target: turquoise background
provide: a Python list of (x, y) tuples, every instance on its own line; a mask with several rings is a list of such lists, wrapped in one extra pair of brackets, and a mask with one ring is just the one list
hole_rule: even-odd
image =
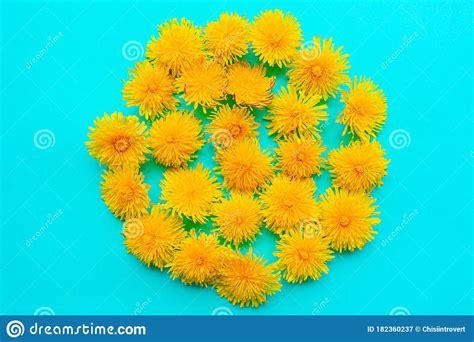
[[(156, 2), (138, 1), (128, 2), (85, 0), (69, 2), (5, 1), (1, 9), (1, 211), (1, 314), (55, 313), (60, 314), (203, 314), (222, 313), (245, 314), (468, 314), (472, 314), (472, 166), (473, 162), (472, 131), (472, 5), (468, 2), (423, 1), (399, 2), (246, 2)], [(379, 235), (361, 251), (339, 255), (329, 263), (330, 272), (319, 281), (295, 285), (284, 284), (283, 289), (259, 309), (241, 309), (218, 297), (214, 289), (184, 286), (163, 272), (148, 269), (125, 251), (122, 241), (120, 221), (114, 218), (100, 199), (99, 184), (101, 169), (97, 161), (88, 156), (84, 143), (89, 124), (104, 112), (120, 111), (135, 115), (137, 108), (126, 108), (120, 94), (127, 71), (135, 63), (123, 57), (122, 48), (128, 41), (138, 41), (144, 46), (158, 24), (172, 17), (187, 17), (200, 26), (217, 18), (220, 12), (234, 11), (252, 18), (262, 9), (280, 8), (293, 13), (301, 24), (306, 42), (314, 35), (330, 36), (350, 54), (351, 75), (368, 75), (382, 87), (388, 99), (389, 111), (387, 123), (378, 138), (391, 161), (384, 186), (373, 192), (380, 207), (382, 223), (377, 228)], [(328, 102), (331, 118), (322, 135), (325, 143), (330, 148), (338, 146), (343, 127), (333, 120), (342, 107), (337, 99)], [(162, 169), (151, 162), (143, 166), (147, 182), (153, 186), (152, 201), (157, 200)], [(275, 238), (265, 231), (254, 246), (254, 251), (272, 261)], [(51, 130), (55, 143), (49, 149), (38, 149), (34, 143), (34, 134), (42, 129)], [(207, 144), (198, 158), (212, 168), (213, 146)], [(408, 142), (400, 146), (390, 141), (390, 134), (400, 128)], [(319, 194), (328, 184), (329, 178), (327, 173), (317, 180)], [(272, 146), (271, 139), (261, 139), (264, 147)], [(262, 112), (255, 113), (261, 123)], [(279, 74), (274, 68), (268, 74)]]

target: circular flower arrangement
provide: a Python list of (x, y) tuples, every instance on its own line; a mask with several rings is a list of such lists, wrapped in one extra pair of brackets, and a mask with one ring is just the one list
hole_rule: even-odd
[[(328, 272), (328, 263), (335, 253), (360, 249), (375, 236), (379, 213), (369, 192), (383, 184), (388, 162), (376, 136), (385, 122), (387, 106), (383, 91), (367, 77), (349, 77), (348, 55), (330, 39), (316, 37), (303, 44), (302, 31), (296, 17), (278, 10), (266, 10), (251, 21), (237, 14), (225, 13), (217, 20), (200, 29), (186, 19), (173, 19), (159, 26), (157, 35), (148, 42), (145, 60), (136, 64), (122, 90), (127, 106), (137, 106), (140, 117), (115, 112), (96, 119), (86, 142), (90, 155), (106, 166), (101, 185), (102, 198), (114, 216), (124, 221), (122, 233), (127, 250), (148, 266), (168, 271), (173, 279), (179, 278), (184, 284), (215, 287), (219, 295), (240, 306), (259, 306), (281, 288), (281, 277), (291, 283), (318, 279)], [(350, 142), (328, 152), (321, 139), (322, 123), (328, 119), (326, 100), (339, 95), (344, 107), (335, 121), (346, 126), (342, 135), (350, 135)], [(140, 166), (149, 158), (166, 167), (161, 184), (159, 203), (152, 205)], [(243, 255), (240, 247), (251, 245), (265, 227), (277, 236), (275, 263), (269, 264), (250, 249)], [(278, 146), (273, 152), (260, 147), (256, 107), (268, 113), (262, 118), (269, 122), (264, 132), (276, 140)], [(211, 144), (215, 150), (216, 170), (209, 170), (199, 163), (194, 167), (187, 166), (205, 144)], [(315, 179), (325, 168), (332, 175), (332, 186), (317, 199)], [(268, 75), (266, 66), (287, 74), (289, 84), (274, 92), (275, 78)], [(201, 111), (208, 122), (205, 127), (195, 112)], [(207, 222), (214, 228), (209, 232), (201, 226)], [(257, 62), (249, 63), (252, 52)]]

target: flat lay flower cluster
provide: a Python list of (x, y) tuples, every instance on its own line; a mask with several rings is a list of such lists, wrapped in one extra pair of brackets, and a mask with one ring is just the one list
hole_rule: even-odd
[[(87, 150), (105, 167), (101, 184), (102, 199), (115, 217), (123, 221), (123, 237), (127, 251), (150, 267), (166, 270), (173, 279), (180, 279), (184, 284), (215, 288), (218, 294), (236, 305), (258, 307), (280, 289), (282, 279), (293, 284), (316, 279), (328, 272), (328, 263), (339, 253), (362, 249), (376, 234), (375, 227), (380, 221), (375, 199), (369, 195), (373, 189), (382, 185), (389, 161), (376, 137), (386, 120), (387, 105), (383, 91), (367, 76), (349, 77), (349, 56), (329, 38), (315, 37), (304, 43), (301, 26), (293, 15), (277, 10), (266, 10), (251, 20), (234, 13), (224, 13), (216, 20), (200, 28), (187, 19), (172, 19), (159, 26), (157, 34), (148, 41), (144, 60), (136, 63), (124, 84), (123, 98), (128, 106), (137, 108), (138, 115), (126, 115), (116, 112), (97, 118), (88, 135)], [(343, 135), (350, 137), (350, 142), (328, 151), (319, 134), (330, 117), (327, 112), (329, 99), (339, 97), (344, 109), (336, 117), (336, 123), (344, 125)], [(152, 204), (141, 166), (150, 159), (166, 168), (159, 186), (159, 202)], [(276, 240), (275, 263), (268, 263), (264, 255), (255, 255), (251, 246), (263, 229), (271, 230)], [(202, 163), (191, 163), (205, 144), (212, 144), (217, 168), (208, 170)], [(316, 180), (324, 169), (330, 172), (332, 184), (321, 196), (316, 196)], [(262, 130), (255, 116), (263, 114), (266, 134), (278, 144), (272, 151), (261, 147)], [(287, 84), (277, 90), (275, 76), (269, 76), (268, 69), (279, 69), (288, 79)], [(209, 123), (204, 124), (196, 112), (201, 112)], [(212, 226), (211, 231), (201, 227), (209, 222)]]

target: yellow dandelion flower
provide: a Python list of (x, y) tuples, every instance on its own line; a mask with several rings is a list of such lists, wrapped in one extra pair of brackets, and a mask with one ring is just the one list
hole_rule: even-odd
[(304, 223), (309, 220), (317, 220), (320, 215), (320, 210), (318, 205), (313, 196), (316, 189), (316, 185), (312, 179), (300, 180), (293, 180), (281, 174), (274, 177), (261, 196), (264, 217), (267, 228), (275, 233), (280, 235), (286, 232), (293, 231), (301, 228)]
[(97, 118), (94, 122), (95, 127), (90, 127), (90, 133), (87, 134), (90, 140), (85, 143), (91, 156), (99, 160), (100, 163), (108, 166), (112, 169), (125, 166), (131, 167), (136, 166), (142, 163), (147, 159), (145, 155), (148, 151), (148, 144), (146, 128), (145, 124), (139, 122), (138, 117), (134, 116), (125, 116), (120, 112), (113, 112), (110, 116), (106, 112), (102, 118)]
[(204, 45), (211, 56), (213, 58), (217, 61), (226, 65), (231, 63), (246, 54), (248, 49), (247, 40), (248, 20), (245, 18), (236, 14), (223, 13), (219, 18), (219, 20), (214, 22), (209, 22), (204, 30)]
[(225, 187), (242, 192), (252, 192), (265, 183), (265, 182), (273, 173), (273, 168), (271, 162), (271, 157), (261, 150), (257, 139), (246, 139), (235, 142), (225, 150), (219, 150), (216, 159), (219, 165), (218, 168), (224, 179), (224, 183)]
[(136, 69), (130, 69), (130, 80), (126, 81), (123, 90), (123, 98), (127, 101), (126, 106), (139, 106), (139, 114), (148, 119), (153, 119), (161, 114), (164, 110), (172, 110), (180, 103), (174, 96), (174, 84), (166, 69), (159, 65), (154, 66), (148, 61), (144, 61), (140, 63), (136, 63)]
[(183, 18), (179, 21), (175, 18), (169, 21), (164, 23), (158, 27), (159, 34), (158, 38), (152, 37), (147, 46), (146, 57), (153, 61), (165, 66), (166, 70), (169, 70), (173, 76), (177, 75), (186, 67), (188, 67), (197, 62), (203, 55), (203, 47), (201, 31), (188, 20)]
[(335, 96), (341, 85), (349, 83), (350, 80), (346, 72), (350, 67), (348, 61), (348, 54), (342, 54), (342, 46), (336, 49), (332, 41), (332, 38), (323, 40), (322, 45), (320, 37), (313, 37), (314, 46), (302, 47), (301, 53), (295, 58), (294, 62), (290, 65), (291, 69), (288, 73), (290, 83), (294, 85), (306, 94), (320, 94), (324, 100)]
[(328, 238), (331, 243), (332, 248), (340, 252), (345, 250), (352, 251), (357, 248), (360, 249), (369, 241), (373, 239), (373, 235), (378, 233), (372, 227), (380, 222), (380, 219), (374, 216), (381, 213), (375, 211), (377, 207), (372, 205), (376, 200), (363, 193), (352, 193), (343, 189), (328, 189), (326, 193), (322, 195), (321, 210), (321, 221), (324, 235)]
[(211, 121), (207, 127), (207, 132), (211, 134), (211, 140), (214, 144), (225, 148), (231, 145), (235, 141), (247, 138), (254, 138), (258, 134), (257, 129), (259, 126), (254, 117), (246, 107), (232, 106), (232, 107), (226, 104), (219, 108), (216, 112), (211, 115)]
[(218, 101), (223, 100), (226, 86), (226, 79), (223, 66), (218, 63), (202, 60), (188, 67), (184, 68), (181, 76), (176, 79), (177, 92), (183, 92), (182, 96), (188, 105), (193, 104), (196, 109), (200, 104), (206, 113), (206, 108), (211, 108), (216, 107), (219, 103)]
[(205, 169), (202, 164), (198, 164), (195, 169), (191, 169), (169, 170), (164, 173), (164, 178), (161, 182), (162, 193), (161, 194), (161, 200), (165, 201), (165, 207), (180, 215), (191, 219), (193, 222), (204, 223), (212, 208), (212, 204), (218, 200), (221, 194), (216, 178), (211, 176), (209, 170)]
[(237, 246), (246, 241), (254, 241), (256, 236), (260, 231), (262, 223), (262, 214), (260, 204), (249, 194), (232, 193), (230, 199), (222, 199), (221, 202), (214, 204), (212, 213), (214, 214), (213, 220), (215, 225), (218, 229), (219, 234), (226, 240)]
[(202, 233), (198, 236), (193, 228), (188, 237), (178, 246), (173, 258), (168, 265), (172, 279), (180, 278), (184, 284), (192, 285), (207, 286), (212, 284), (218, 275), (218, 273), (223, 264), (225, 254), (228, 253), (227, 248), (219, 244), (218, 236), (214, 234), (208, 234)]
[(261, 13), (250, 27), (250, 40), (254, 48), (256, 54), (262, 62), (267, 63), (271, 66), (276, 65), (282, 67), (293, 59), (298, 53), (298, 48), (302, 40), (302, 31), (299, 24), (294, 16), (289, 13), (284, 13), (278, 9), (273, 11), (269, 10)]
[(241, 63), (235, 63), (230, 66), (228, 72), (228, 79), (227, 92), (233, 95), (236, 103), (239, 105), (246, 105), (258, 108), (262, 108), (268, 105), (271, 101), (273, 96), (272, 89), (275, 83), (275, 77), (265, 77), (265, 69), (260, 65), (252, 67), (246, 62)]
[(217, 293), (222, 297), (226, 298), (234, 305), (258, 307), (263, 303), (267, 302), (267, 297), (272, 295), (281, 289), (280, 279), (280, 275), (273, 265), (267, 265), (263, 258), (255, 256), (251, 248), (245, 257), (238, 252), (233, 255), (226, 258), (223, 266), (220, 271), (220, 275), (216, 282)]
[(150, 129), (150, 136), (149, 141), (153, 156), (157, 162), (165, 166), (179, 167), (185, 165), (192, 158), (193, 154), (201, 148), (204, 143), (201, 121), (188, 111), (181, 110), (179, 111), (174, 111), (161, 118), (153, 123)]
[(269, 128), (269, 134), (276, 134), (278, 138), (296, 134), (301, 135), (312, 135), (319, 138), (319, 131), (318, 126), (321, 121), (327, 120), (328, 114), (323, 110), (327, 108), (327, 105), (323, 104), (318, 105), (321, 99), (320, 95), (305, 95), (295, 90), (293, 86), (288, 86), (287, 90), (282, 88), (272, 102), (269, 109), (270, 114), (265, 119), (270, 121), (267, 127)]
[(124, 232), (123, 230), (124, 241), (127, 251), (135, 256), (149, 267), (152, 265), (162, 270), (172, 259), (177, 248), (186, 236), (186, 232), (184, 228), (184, 224), (180, 218), (175, 215), (171, 214), (161, 206), (157, 205), (152, 208), (150, 213), (139, 218), (130, 219), (124, 223)]
[(341, 91), (341, 100), (345, 105), (344, 109), (338, 116), (337, 121), (345, 125), (344, 134), (348, 131), (352, 134), (357, 135), (360, 139), (365, 140), (376, 135), (381, 129), (386, 120), (387, 105), (385, 96), (382, 90), (368, 78), (360, 77), (358, 80), (356, 76), (348, 91)]
[(387, 173), (386, 171), (389, 160), (384, 158), (385, 152), (377, 141), (369, 142), (365, 142), (357, 141), (347, 147), (341, 146), (340, 149), (331, 151), (328, 156), (328, 161), (329, 169), (333, 178), (333, 185), (344, 188), (350, 191), (371, 191), (374, 187), (383, 185), (382, 179)]
[(277, 165), (285, 175), (291, 178), (307, 178), (313, 175), (320, 175), (323, 162), (322, 154), (326, 149), (326, 147), (321, 145), (321, 142), (311, 137), (306, 137), (300, 138), (295, 136), (279, 143), (279, 147), (276, 151), (277, 157)]
[(278, 263), (279, 267), (284, 271), (283, 276), (288, 282), (293, 283), (297, 282), (301, 283), (309, 278), (315, 280), (319, 279), (323, 273), (328, 274), (328, 269), (327, 262), (333, 258), (328, 239), (318, 234), (310, 237), (303, 236), (302, 232), (292, 232), (294, 233), (284, 234), (281, 239), (277, 244), (277, 251), (273, 254), (279, 258)]
[(107, 171), (102, 175), (101, 188), (102, 198), (107, 206), (116, 217), (123, 219), (135, 218), (147, 213), (147, 209), (149, 205), (150, 201), (148, 194), (150, 186), (144, 183), (144, 175), (135, 168), (125, 168), (118, 168), (112, 171)]

